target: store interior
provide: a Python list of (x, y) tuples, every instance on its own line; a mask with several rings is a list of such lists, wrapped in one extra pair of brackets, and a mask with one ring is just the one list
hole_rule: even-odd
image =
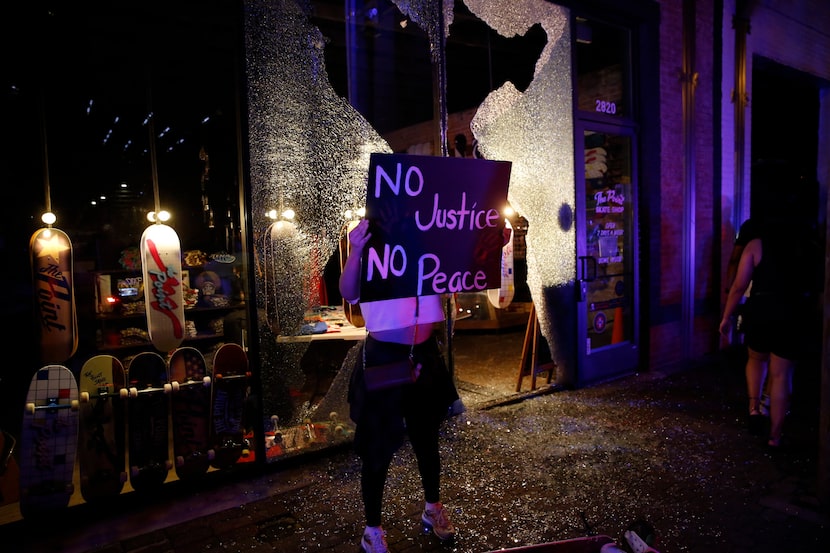
[[(73, 271), (78, 321), (78, 347), (66, 364), (76, 374), (91, 356), (111, 353), (128, 369), (134, 354), (152, 349), (146, 322), (139, 245), (149, 212), (164, 207), (174, 213), (170, 224), (180, 237), (187, 326), (183, 344), (200, 349), (209, 365), (218, 347), (228, 341), (248, 346), (246, 333), (277, 295), (272, 288), (255, 286), (262, 270), (259, 236), (246, 235), (248, 218), (261, 219), (245, 199), (239, 83), (235, 81), (240, 15), (229, 8), (207, 10), (200, 19), (190, 19), (183, 8), (171, 8), (156, 18), (151, 8), (97, 11), (73, 2), (69, 11), (46, 16), (38, 4), (15, 11), (20, 31), (13, 35), (31, 59), (41, 50), (27, 47), (35, 40), (68, 45), (51, 58), (12, 67), (19, 80), (19, 93), (8, 99), (9, 130), (19, 136), (11, 155), (24, 162), (11, 165), (9, 179), (16, 183), (7, 204), (16, 206), (2, 243), (25, 246), (39, 224), (35, 217), (50, 208), (58, 216), (55, 225), (70, 236), (74, 250)], [(544, 345), (535, 331), (531, 299), (527, 286), (521, 217), (515, 214), (513, 256), (515, 267), (512, 300), (494, 300), (486, 294), (458, 294), (448, 357), (463, 401), (469, 407), (503, 399), (534, 388), (526, 366)], [(319, 348), (286, 347), (285, 357), (250, 359), (255, 374), (270, 362), (269, 371), (285, 381), (285, 388), (269, 387), (270, 382), (254, 382), (251, 389), (293, 404), (282, 418), (284, 425), (304, 429), (306, 406), (326, 419), (325, 402), (354, 342), (340, 340)], [(387, 120), (393, 110), (401, 117), (431, 116), (434, 103), (431, 90), (422, 90), (408, 106), (376, 105), (367, 115), (397, 151), (433, 143), (432, 121)], [(452, 118), (448, 156), (474, 157), (469, 111), (496, 83), (490, 82), (470, 97), (451, 96), (451, 108), (460, 115)], [(416, 80), (430, 82), (430, 63), (424, 33), (414, 25), (399, 30), (392, 3), (383, 2), (382, 18), (365, 22), (367, 30), (388, 31), (390, 24), (400, 40), (413, 41), (421, 54)], [(21, 426), (23, 398), (32, 372), (0, 372), (4, 404), (15, 407), (3, 415), (0, 427), (17, 431)], [(508, 73), (490, 75), (498, 81), (528, 82), (533, 63), (497, 65)], [(454, 59), (478, 58), (486, 36), (473, 42), (453, 41)], [(328, 18), (325, 7), (339, 2), (319, 2), (315, 21), (332, 37), (344, 13)], [(24, 292), (10, 302), (10, 317), (32, 318), (31, 306)], [(491, 46), (497, 59), (510, 59), (517, 45), (500, 39)], [(24, 291), (31, 276), (25, 263), (15, 264), (11, 278)], [(478, 22), (466, 11), (458, 17), (458, 36), (466, 36)], [(345, 82), (330, 57), (328, 66), (333, 88), (346, 95)], [(306, 295), (303, 307), (343, 306), (334, 293), (321, 302)], [(273, 336), (262, 330), (260, 344), (275, 345), (292, 333), (280, 328)], [(28, 345), (27, 351), (37, 351), (36, 340), (20, 327), (12, 339)], [(19, 516), (12, 500), (0, 507), (0, 521)], [(157, 31), (147, 48), (134, 48), (146, 31), (142, 24)], [(280, 293), (294, 293), (292, 286), (312, 287), (312, 283), (276, 282)], [(70, 505), (82, 502), (77, 468)], [(266, 421), (252, 432), (259, 439), (270, 424)], [(539, 46), (539, 33), (534, 31), (528, 40)], [(169, 470), (167, 482), (177, 479), (176, 470)], [(58, 90), (53, 81), (70, 83)], [(125, 481), (123, 492), (131, 492), (130, 481)], [(31, 71), (46, 64), (50, 71)], [(315, 368), (305, 372), (300, 361)], [(254, 461), (252, 454), (239, 462)], [(296, 266), (285, 274), (296, 275)], [(267, 420), (271, 410), (260, 413)]]

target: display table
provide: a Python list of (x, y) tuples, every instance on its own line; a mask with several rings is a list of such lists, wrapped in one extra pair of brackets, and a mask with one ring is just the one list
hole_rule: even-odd
[(366, 332), (365, 327), (356, 327), (347, 320), (342, 306), (323, 306), (305, 312), (304, 323), (301, 329), (301, 333), (296, 335), (281, 335), (277, 337), (277, 343), (296, 343), (326, 340), (365, 340)]

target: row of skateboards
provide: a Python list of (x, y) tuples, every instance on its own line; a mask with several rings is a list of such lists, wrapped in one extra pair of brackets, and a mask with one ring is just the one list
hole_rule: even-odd
[[(138, 492), (156, 488), (166, 481), (173, 466), (179, 479), (191, 479), (206, 473), (210, 468), (225, 469), (237, 463), (246, 451), (242, 415), (250, 375), (247, 354), (240, 345), (228, 343), (216, 350), (210, 372), (201, 351), (191, 347), (178, 348), (166, 359), (155, 352), (142, 352), (132, 358), (126, 369), (117, 358), (107, 355), (94, 356), (82, 366), (78, 378), (64, 365), (48, 365), (38, 370), (32, 379), (27, 396), (20, 442), (19, 469), (19, 504), (22, 517), (66, 507), (74, 491), (73, 481), (76, 457), (79, 465), (81, 493), (86, 502), (96, 502), (119, 495), (128, 479), (132, 488)], [(172, 460), (170, 454), (170, 435), (172, 434)]]

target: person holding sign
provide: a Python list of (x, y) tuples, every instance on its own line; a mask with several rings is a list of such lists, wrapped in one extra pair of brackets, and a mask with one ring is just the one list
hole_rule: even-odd
[(350, 418), (356, 423), (354, 443), (362, 462), (361, 491), (367, 525), (360, 544), (366, 553), (386, 553), (388, 549), (382, 524), (382, 502), (388, 467), (407, 435), (416, 458), (426, 501), (421, 520), (442, 541), (453, 538), (456, 531), (440, 499), (440, 475), (439, 430), (452, 405), (459, 397), (437, 341), (436, 324), (445, 321), (442, 297), (451, 293), (487, 289), (490, 283), (500, 281), (501, 248), (511, 238), (500, 211), (506, 202), (510, 163), (479, 160), (375, 153), (371, 154), (366, 199), (366, 216), (349, 233), (350, 249), (338, 283), (342, 297), (351, 304), (359, 303), (368, 333), (349, 385)]
[[(363, 550), (368, 553), (384, 553), (388, 551), (382, 523), (382, 501), (388, 469), (394, 455), (408, 436), (416, 457), (425, 495), (425, 505), (421, 520), (443, 541), (454, 537), (455, 529), (440, 499), (440, 478), (439, 429), (451, 405), (458, 397), (444, 362), (434, 332), (434, 325), (445, 320), (440, 294), (364, 302), (360, 306), (368, 332), (363, 348), (362, 362), (355, 368), (349, 390), (350, 415), (356, 426), (354, 442), (356, 451), (362, 460), (361, 487), (366, 526), (361, 542)], [(340, 293), (349, 303), (356, 304), (360, 298), (361, 257), (371, 235), (368, 220), (364, 219), (349, 233), (351, 249), (339, 281)], [(388, 365), (402, 361), (410, 365), (414, 382), (369, 391), (363, 369)]]

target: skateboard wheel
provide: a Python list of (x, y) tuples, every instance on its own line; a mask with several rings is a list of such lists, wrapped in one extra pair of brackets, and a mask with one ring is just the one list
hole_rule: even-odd
[(71, 401), (71, 405), (70, 406), (71, 410), (76, 411), (79, 409), (79, 403), (77, 399)]
[[(180, 385), (178, 381), (173, 381), (169, 384), (170, 388), (173, 392), (178, 392), (180, 388)], [(165, 385), (165, 392), (168, 392), (167, 387), (168, 385)]]
[(134, 398), (138, 396), (138, 389), (135, 387), (131, 387), (129, 390), (129, 396)]
[(335, 426), (335, 434), (341, 435), (345, 433), (344, 428), (341, 424), (339, 424)]
[(242, 450), (241, 457), (245, 458), (249, 456), (250, 454), (250, 450), (246, 448)]
[(125, 388), (121, 388), (119, 391), (119, 397), (123, 399), (123, 398), (127, 398), (129, 394), (129, 391)]
[(90, 393), (85, 391), (80, 393), (80, 401), (83, 403), (88, 403), (90, 399)]
[(215, 376), (215, 377), (217, 380), (221, 380), (223, 377), (223, 375), (221, 373), (217, 373)]
[(211, 378), (210, 376), (206, 376), (203, 378), (203, 382), (204, 386), (209, 386), (211, 383)]
[[(163, 386), (164, 393), (168, 394), (169, 393), (172, 391), (173, 387), (170, 383), (165, 383)], [(178, 390), (178, 383), (176, 383), (176, 386)]]
[(27, 403), (26, 406), (26, 410), (31, 414), (33, 414), (35, 412), (36, 408), (35, 404), (33, 403)]

